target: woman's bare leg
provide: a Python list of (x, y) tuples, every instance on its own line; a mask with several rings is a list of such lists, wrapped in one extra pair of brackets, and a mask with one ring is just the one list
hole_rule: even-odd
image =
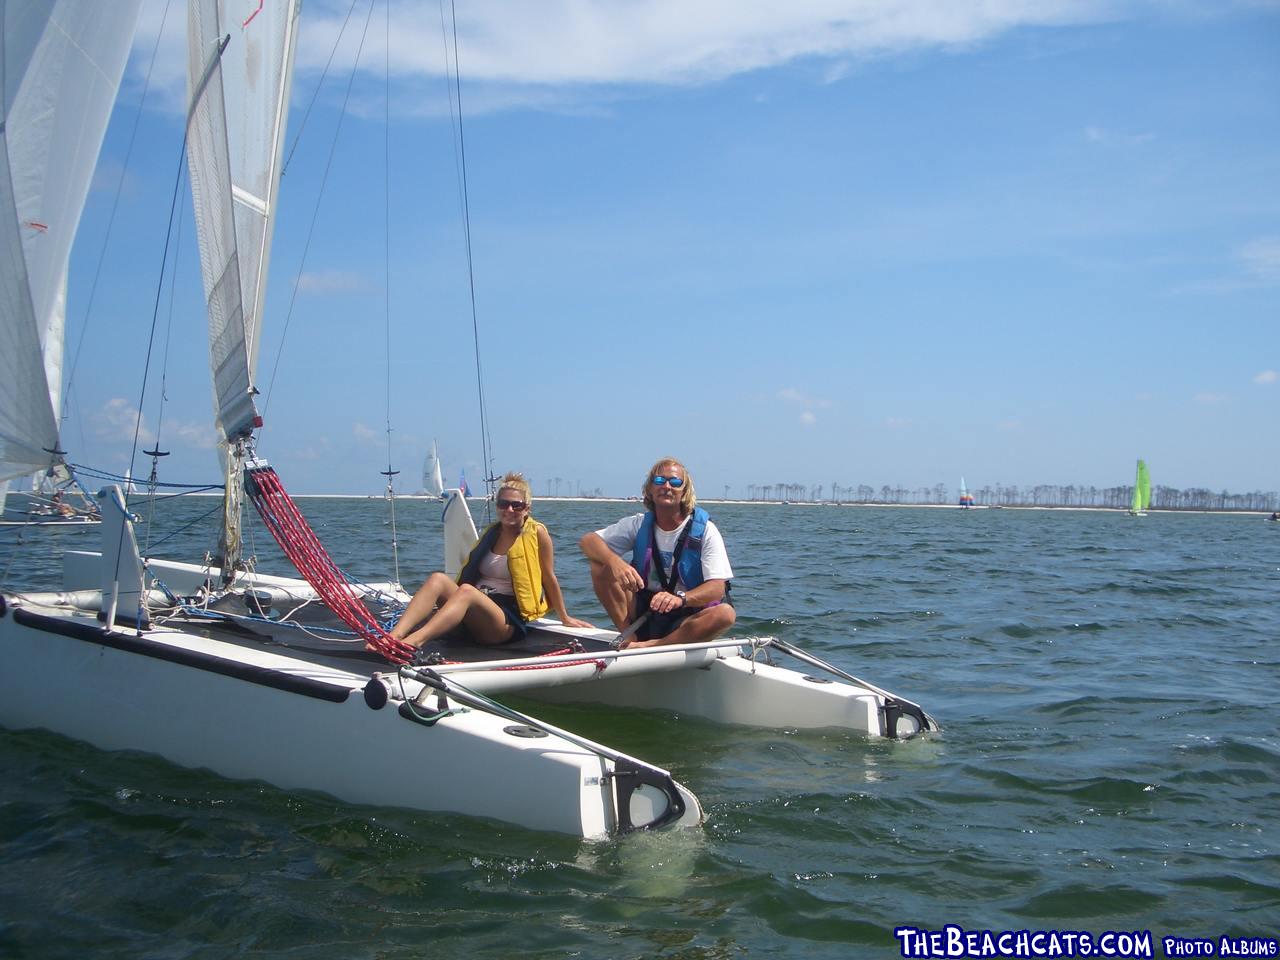
[(391, 636), (403, 641), (409, 634), (429, 620), (438, 605), (443, 605), (458, 589), (454, 581), (443, 573), (436, 572), (431, 574), (416, 592), (400, 619), (391, 631)]
[(512, 628), (506, 623), (505, 614), (489, 597), (468, 583), (457, 587), (426, 624), (404, 637), (405, 642), (416, 647), (421, 647), (465, 622), (473, 640), (480, 643), (499, 643), (510, 637)]

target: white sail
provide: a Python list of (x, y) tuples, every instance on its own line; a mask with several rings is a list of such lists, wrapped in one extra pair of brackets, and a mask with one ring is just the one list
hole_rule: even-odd
[(290, 85), (298, 8), (298, 0), (264, 5), (250, 0), (190, 0), (188, 30), (190, 108), (188, 158), (208, 313), (211, 368), (213, 372), (216, 421), (223, 438), (245, 436), (255, 426), (254, 381)]
[(427, 495), (439, 497), (443, 494), (444, 488), (436, 440), (433, 439), (431, 448), (424, 462), (423, 473), (423, 488)]
[(57, 347), (57, 369), (61, 366), (61, 320), (67, 264), (136, 23), (140, 0), (101, 3), (97, 0), (46, 0), (38, 3), (0, 2), (0, 91), (4, 112), (0, 130), (0, 480), (47, 468), (57, 444), (57, 410), (50, 397), (60, 389), (46, 376), (44, 346)]

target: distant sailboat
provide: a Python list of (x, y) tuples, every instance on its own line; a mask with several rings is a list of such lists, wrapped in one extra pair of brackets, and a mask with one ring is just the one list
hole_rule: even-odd
[(444, 487), (436, 442), (433, 438), (431, 448), (424, 462), (423, 471), (423, 488), (427, 496), (439, 497), (443, 495)]
[(1139, 459), (1137, 463), (1135, 483), (1133, 489), (1129, 514), (1136, 517), (1145, 517), (1150, 504), (1151, 498), (1150, 478), (1147, 466), (1144, 460)]
[(974, 504), (974, 499), (972, 495), (968, 493), (963, 475), (960, 481), (960, 487), (959, 506), (966, 509), (971, 508)]

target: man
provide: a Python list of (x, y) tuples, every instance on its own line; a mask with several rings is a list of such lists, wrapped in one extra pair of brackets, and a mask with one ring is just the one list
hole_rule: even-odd
[[(732, 627), (737, 617), (727, 596), (728, 584), (733, 575), (720, 533), (702, 509), (697, 507), (693, 482), (683, 464), (672, 458), (660, 459), (647, 474), (642, 493), (648, 512), (633, 515), (581, 538), (579, 545), (591, 564), (592, 583), (600, 603), (621, 632), (642, 615), (648, 617), (623, 648), (702, 642), (713, 639)], [(622, 556), (629, 553), (632, 558), (629, 564)]]

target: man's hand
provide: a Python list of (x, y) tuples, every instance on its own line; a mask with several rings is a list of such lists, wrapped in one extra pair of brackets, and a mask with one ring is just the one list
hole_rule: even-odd
[(665, 591), (655, 593), (652, 597), (650, 603), (650, 610), (656, 613), (663, 614), (678, 610), (686, 604), (684, 598)]
[(616, 558), (609, 565), (610, 572), (614, 580), (620, 587), (629, 592), (635, 593), (644, 588), (644, 582), (641, 576), (631, 565), (620, 558)]

